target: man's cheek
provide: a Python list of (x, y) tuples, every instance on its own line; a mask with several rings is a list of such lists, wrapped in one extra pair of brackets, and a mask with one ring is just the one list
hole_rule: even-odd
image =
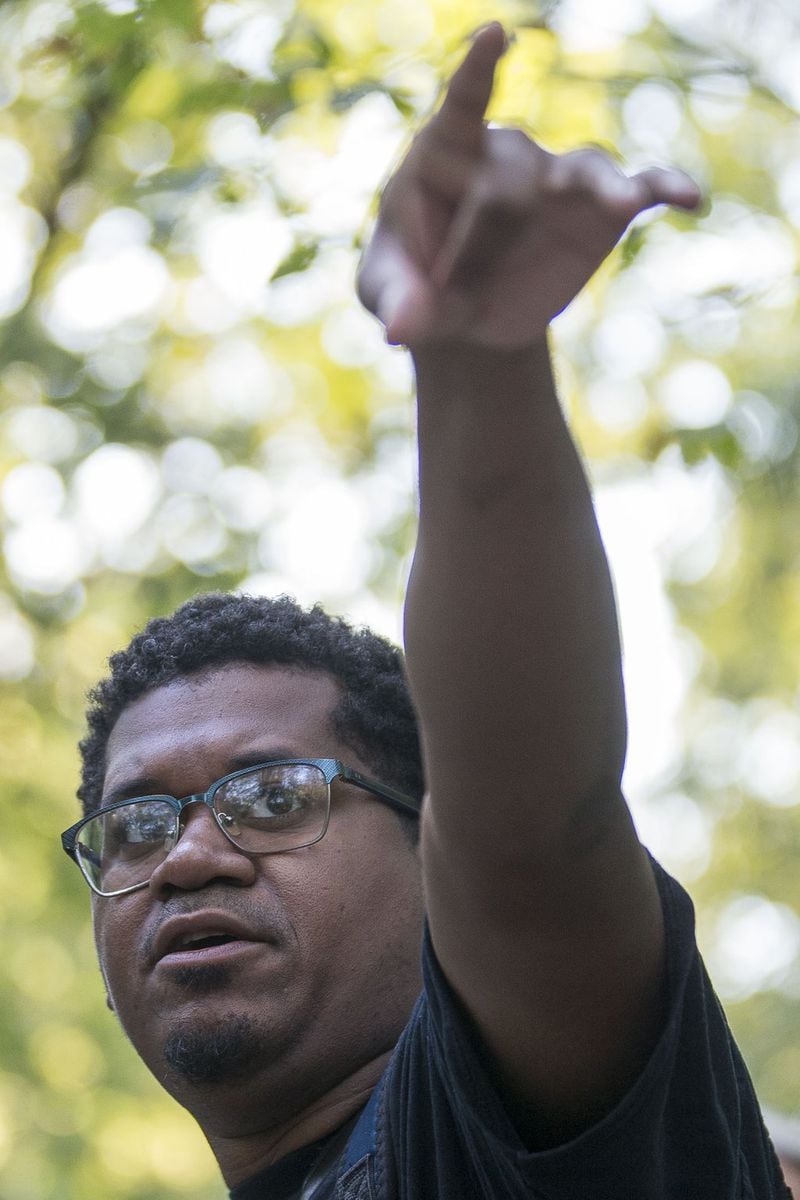
[(119, 1015), (118, 1011), (120, 998), (124, 1001), (125, 993), (135, 992), (135, 986), (132, 980), (126, 982), (125, 975), (132, 962), (132, 954), (126, 947), (130, 945), (130, 939), (125, 936), (125, 930), (120, 930), (115, 934), (109, 928), (104, 914), (96, 910), (93, 917), (94, 937), (99, 968), (106, 996), (106, 1002), (109, 1009)]

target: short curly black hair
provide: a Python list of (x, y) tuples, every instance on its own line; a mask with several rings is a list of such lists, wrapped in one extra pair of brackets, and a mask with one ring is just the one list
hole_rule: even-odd
[(332, 714), (332, 731), (368, 765), (376, 777), (421, 802), (424, 787), (417, 719), (406, 678), (402, 652), (384, 638), (327, 614), (318, 604), (307, 611), (288, 595), (272, 598), (217, 592), (202, 594), (181, 605), (171, 616), (152, 619), (127, 647), (109, 658), (110, 674), (89, 693), (88, 732), (80, 744), (82, 767), (79, 795), (86, 813), (99, 807), (105, 777), (107, 744), (113, 727), (126, 706), (149, 691), (175, 681), (234, 661), (260, 665), (283, 665), (327, 672), (341, 685), (341, 697)]

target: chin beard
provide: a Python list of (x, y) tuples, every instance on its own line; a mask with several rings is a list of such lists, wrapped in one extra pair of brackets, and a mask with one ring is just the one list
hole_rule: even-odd
[(191, 1084), (223, 1085), (241, 1081), (252, 1073), (260, 1063), (259, 1047), (263, 1038), (253, 1021), (240, 1015), (230, 1015), (207, 1029), (196, 1025), (171, 1031), (164, 1045), (164, 1057), (171, 1070)]

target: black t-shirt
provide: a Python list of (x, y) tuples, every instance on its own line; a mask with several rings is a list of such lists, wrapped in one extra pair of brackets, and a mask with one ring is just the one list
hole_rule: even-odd
[(273, 1166), (234, 1188), (230, 1194), (231, 1200), (292, 1200), (299, 1195), (304, 1182), (330, 1139), (325, 1138), (290, 1154)]
[[(375, 1200), (790, 1200), (763, 1124), (750, 1080), (695, 946), (693, 906), (684, 890), (655, 864), (667, 935), (667, 1018), (660, 1039), (636, 1084), (612, 1112), (570, 1143), (534, 1154), (526, 1151), (487, 1074), (472, 1032), (437, 962), (427, 934), (423, 951), (424, 989), (381, 1081), (370, 1176)], [(232, 1200), (291, 1200), (330, 1140), (300, 1151), (231, 1192)], [(314, 1194), (314, 1200), (327, 1200), (335, 1194), (336, 1170)]]

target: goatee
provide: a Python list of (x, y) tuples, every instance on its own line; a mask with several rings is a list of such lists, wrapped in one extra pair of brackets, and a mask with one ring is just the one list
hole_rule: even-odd
[(171, 1069), (189, 1083), (220, 1085), (240, 1081), (254, 1071), (259, 1059), (256, 1049), (259, 1041), (258, 1032), (252, 1021), (240, 1015), (231, 1015), (209, 1028), (194, 1026), (174, 1030), (169, 1034), (164, 1046), (164, 1058)]

